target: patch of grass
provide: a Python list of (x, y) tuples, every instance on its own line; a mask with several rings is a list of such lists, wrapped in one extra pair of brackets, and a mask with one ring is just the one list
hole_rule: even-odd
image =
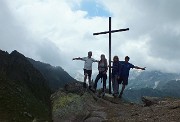
[(48, 120), (50, 120), (49, 114), (49, 110), (47, 106), (47, 105), (44, 104), (44, 101), (39, 101), (31, 92), (25, 84), (21, 84), (21, 81), (11, 81), (6, 79), (6, 77), (1, 75), (0, 84), (0, 119), (1, 121), (14, 122), (33, 122), (31, 121), (35, 118), (39, 119), (43, 121)]
[(80, 97), (79, 95), (70, 93), (68, 94), (63, 96), (63, 95), (59, 97), (59, 98), (54, 101), (53, 106), (53, 111), (56, 111), (56, 109), (62, 108), (69, 105), (71, 103)]

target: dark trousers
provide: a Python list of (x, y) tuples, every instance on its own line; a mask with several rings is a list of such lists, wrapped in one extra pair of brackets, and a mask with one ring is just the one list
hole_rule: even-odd
[(99, 73), (96, 78), (95, 80), (94, 87), (95, 91), (97, 88), (97, 84), (100, 78), (102, 78), (103, 82), (103, 92), (105, 92), (106, 86), (106, 84), (107, 74), (101, 73)]

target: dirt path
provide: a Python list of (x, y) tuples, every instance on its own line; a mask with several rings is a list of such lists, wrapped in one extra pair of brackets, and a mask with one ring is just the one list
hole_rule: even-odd
[(148, 107), (144, 107), (143, 105), (139, 105), (131, 103), (124, 102), (122, 99), (117, 98), (113, 98), (111, 95), (107, 94), (103, 99), (101, 98), (100, 97), (97, 101), (97, 104), (101, 109), (95, 111), (96, 115), (96, 116), (102, 115), (99, 117), (104, 118), (100, 120), (104, 122), (142, 122), (146, 121), (151, 122), (161, 122), (159, 121), (168, 122), (179, 122), (180, 120), (180, 100), (170, 99), (165, 99), (156, 104), (153, 105)]

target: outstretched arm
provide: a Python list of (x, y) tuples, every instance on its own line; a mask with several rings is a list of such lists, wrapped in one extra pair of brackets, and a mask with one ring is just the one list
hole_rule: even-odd
[(98, 60), (94, 60), (94, 62), (100, 62)]
[(135, 69), (139, 69), (144, 70), (147, 68), (145, 67), (141, 68), (143, 67), (134, 66)]
[(83, 59), (79, 57), (78, 58), (74, 58), (71, 60), (81, 60)]
[(109, 68), (114, 68), (116, 67), (112, 66), (108, 65)]
[(108, 65), (109, 68), (112, 68), (112, 66)]
[(93, 57), (92, 61), (95, 62), (99, 62), (97, 59), (96, 61)]

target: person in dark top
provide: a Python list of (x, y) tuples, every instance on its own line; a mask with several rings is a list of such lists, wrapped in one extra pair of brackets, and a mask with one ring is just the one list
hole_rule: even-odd
[(118, 80), (120, 77), (120, 69), (121, 65), (120, 65), (118, 56), (114, 56), (113, 59), (113, 64), (111, 68), (112, 68), (112, 84), (113, 92), (113, 96), (116, 97), (118, 96), (118, 92), (119, 88)]
[(106, 59), (104, 54), (102, 54), (101, 57), (100, 61), (98, 63), (98, 67), (99, 73), (96, 78), (95, 80), (94, 87), (95, 91), (96, 91), (97, 85), (98, 80), (101, 78), (103, 79), (103, 89), (102, 87), (103, 97), (105, 95), (106, 83), (107, 77), (107, 73), (106, 75), (108, 68), (107, 63), (107, 59)]
[(137, 66), (132, 65), (134, 64), (129, 63), (130, 58), (127, 56), (125, 57), (125, 61), (120, 61), (119, 63), (121, 66), (119, 70), (120, 70), (120, 75), (119, 84), (123, 83), (122, 84), (122, 89), (119, 95), (119, 98), (121, 98), (126, 85), (128, 85), (128, 81), (129, 73), (130, 69), (133, 68), (138, 69), (145, 70), (146, 67), (142, 68)]

